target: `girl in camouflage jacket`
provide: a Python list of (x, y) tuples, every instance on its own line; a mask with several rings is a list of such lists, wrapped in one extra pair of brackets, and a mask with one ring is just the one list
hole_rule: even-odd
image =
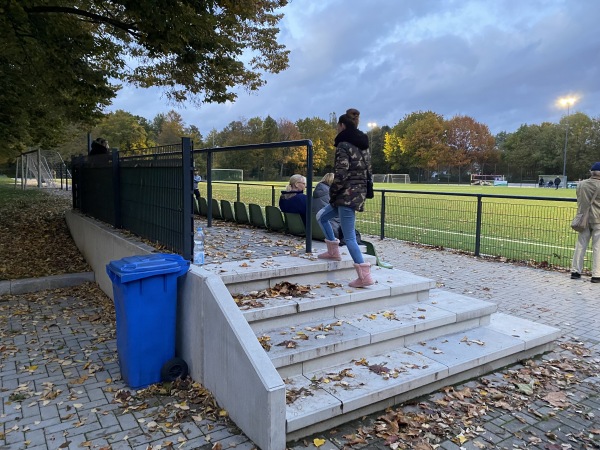
[(339, 241), (335, 237), (329, 221), (335, 217), (339, 217), (343, 234), (346, 240), (346, 245), (354, 263), (358, 278), (350, 283), (350, 287), (365, 287), (374, 283), (370, 271), (370, 264), (365, 262), (361, 251), (356, 241), (355, 224), (355, 211), (363, 211), (366, 194), (367, 174), (371, 169), (371, 158), (369, 149), (368, 137), (357, 129), (355, 124), (348, 115), (342, 114), (338, 121), (338, 134), (335, 140), (336, 149), (334, 167), (334, 179), (330, 189), (330, 204), (321, 210), (317, 216), (318, 222), (326, 237), (327, 252), (317, 255), (322, 259), (342, 260), (339, 250)]

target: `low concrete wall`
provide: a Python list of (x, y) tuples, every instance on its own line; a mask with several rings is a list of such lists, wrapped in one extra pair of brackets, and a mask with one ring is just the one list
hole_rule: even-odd
[[(231, 418), (250, 439), (263, 450), (284, 450), (286, 440), (285, 405), (285, 385), (246, 320), (240, 312), (220, 277), (199, 267), (192, 266), (188, 273), (178, 279), (178, 293), (176, 353), (188, 363), (191, 377), (211, 391), (220, 405), (227, 410)], [(113, 299), (112, 283), (106, 273), (106, 266), (110, 261), (129, 256), (153, 253), (155, 249), (131, 237), (125, 237), (113, 228), (95, 220), (84, 216), (75, 211), (69, 211), (67, 215), (67, 222), (76, 244), (95, 273), (96, 280), (104, 292)]]
[(154, 248), (145, 244), (136, 238), (125, 236), (112, 227), (96, 220), (85, 216), (75, 211), (71, 210), (66, 213), (66, 220), (71, 234), (78, 248), (94, 272), (96, 282), (105, 293), (113, 300), (113, 294), (112, 283), (106, 272), (106, 265), (111, 261), (121, 259), (128, 256), (149, 254), (155, 252)]
[(34, 278), (0, 281), (0, 295), (9, 294), (15, 295), (20, 294), (35, 292), (47, 289), (65, 288), (78, 285), (95, 280), (93, 271), (80, 273), (66, 274), (42, 277)]
[(178, 351), (180, 356), (189, 363), (191, 377), (200, 382), (213, 393), (219, 404), (226, 409), (234, 422), (263, 450), (284, 450), (286, 441), (285, 422), (285, 385), (248, 323), (236, 305), (220, 277), (201, 268), (193, 266), (180, 287), (180, 301), (178, 307)]

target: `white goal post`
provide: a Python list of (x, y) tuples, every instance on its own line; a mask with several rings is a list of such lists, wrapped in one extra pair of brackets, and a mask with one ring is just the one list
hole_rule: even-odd
[(212, 181), (243, 181), (243, 169), (211, 169)]
[(482, 185), (486, 186), (497, 185), (506, 185), (507, 183), (505, 177), (505, 175), (501, 174), (490, 174), (486, 175), (478, 174), (471, 174), (471, 185)]
[(544, 175), (542, 174), (538, 176), (538, 186), (549, 187), (555, 187), (555, 179), (558, 178), (561, 180), (559, 186), (564, 188), (567, 183), (567, 177), (565, 176), (555, 174), (553, 175)]
[(406, 184), (410, 183), (410, 178), (409, 174), (373, 174), (373, 181), (376, 183), (393, 183)]

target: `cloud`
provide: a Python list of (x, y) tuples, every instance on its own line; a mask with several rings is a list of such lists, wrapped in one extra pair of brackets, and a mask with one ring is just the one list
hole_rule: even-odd
[(158, 89), (142, 90), (123, 88), (112, 109), (123, 109), (149, 118), (173, 108), (181, 113), (186, 123), (198, 126), (204, 135), (214, 128), (220, 130), (232, 121), (259, 116), (293, 120), (318, 116), (326, 119), (332, 111), (339, 115), (349, 107), (359, 108), (364, 123), (372, 121), (391, 127), (412, 111), (432, 110), (448, 118), (457, 115), (468, 115), (489, 126), (492, 132), (515, 131), (522, 123), (558, 122), (565, 112), (555, 106), (556, 98), (576, 92), (581, 98), (574, 109), (597, 118), (600, 101), (600, 40), (596, 22), (600, 14), (600, 3), (595, 0), (500, 0), (485, 2), (475, 0), (447, 1), (421, 0), (417, 2), (406, 0), (293, 0), (283, 10), (280, 39), (290, 51), (290, 68), (281, 74), (267, 76), (267, 85), (255, 94), (240, 90), (237, 102), (222, 105), (210, 104), (182, 109), (169, 105)]

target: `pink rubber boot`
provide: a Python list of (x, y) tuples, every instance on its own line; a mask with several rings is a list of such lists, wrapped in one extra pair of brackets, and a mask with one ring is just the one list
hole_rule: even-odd
[(353, 264), (356, 270), (358, 275), (357, 279), (349, 283), (349, 287), (360, 288), (365, 287), (374, 284), (374, 281), (371, 275), (371, 267), (370, 263), (363, 263), (359, 264)]
[(325, 242), (327, 246), (327, 251), (318, 255), (318, 259), (329, 259), (339, 261), (341, 260), (341, 255), (339, 249), (339, 240), (330, 241), (326, 239)]

